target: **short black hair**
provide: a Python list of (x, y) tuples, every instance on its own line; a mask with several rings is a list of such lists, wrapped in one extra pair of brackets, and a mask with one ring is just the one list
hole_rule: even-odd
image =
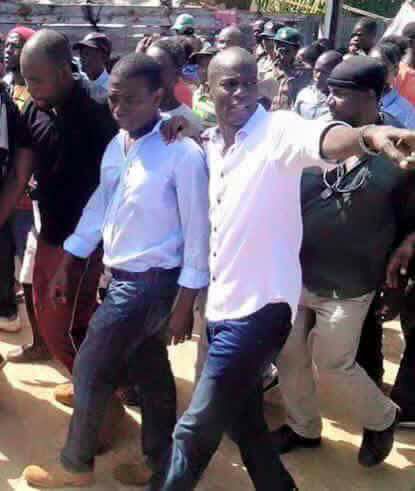
[(402, 58), (401, 50), (398, 45), (388, 42), (383, 41), (377, 45), (373, 48), (378, 50), (382, 57), (384, 59), (388, 62), (394, 66), (398, 66)]
[(355, 31), (357, 27), (359, 27), (363, 29), (370, 34), (374, 36), (376, 36), (377, 35), (378, 27), (376, 20), (364, 17), (357, 21), (355, 25), (354, 30)]
[(184, 48), (181, 43), (177, 40), (173, 38), (162, 38), (153, 44), (152, 47), (155, 47), (166, 52), (171, 59), (173, 63), (178, 70), (181, 70), (186, 62), (186, 54)]
[(325, 47), (318, 41), (315, 41), (310, 45), (305, 48), (303, 52), (303, 59), (309, 63), (310, 65), (314, 66), (318, 58), (326, 51), (327, 51)]
[(407, 24), (403, 30), (402, 35), (410, 39), (415, 39), (415, 22), (414, 22)]
[(408, 38), (404, 36), (395, 35), (392, 35), (385, 37), (381, 40), (382, 44), (387, 43), (393, 44), (397, 46), (400, 49), (402, 58), (405, 55), (407, 50), (409, 46), (409, 40)]
[(141, 53), (130, 53), (119, 60), (112, 69), (111, 76), (123, 79), (142, 78), (147, 81), (150, 91), (154, 92), (162, 87), (161, 66), (149, 56)]

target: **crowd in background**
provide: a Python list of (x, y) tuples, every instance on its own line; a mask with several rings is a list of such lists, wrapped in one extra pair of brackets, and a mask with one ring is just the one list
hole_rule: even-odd
[[(415, 244), (415, 199), (412, 172), (390, 163), (394, 154), (412, 149), (408, 130), (415, 130), (415, 24), (407, 25), (402, 35), (378, 39), (376, 22), (362, 17), (356, 24), (347, 47), (338, 50), (328, 39), (319, 39), (306, 46), (298, 28), (262, 18), (249, 25), (227, 25), (212, 40), (199, 35), (192, 15), (178, 16), (169, 36), (146, 36), (137, 43), (136, 52), (113, 60), (111, 39), (104, 33), (92, 32), (71, 47), (65, 36), (54, 31), (15, 26), (4, 39), (4, 74), (0, 95), (0, 331), (17, 332), (22, 328), (18, 305), (24, 301), (34, 341), (10, 352), (0, 364), (59, 360), (74, 380), (55, 389), (55, 400), (74, 408), (67, 441), (54, 470), (30, 465), (23, 474), (29, 483), (40, 487), (87, 486), (93, 483), (94, 456), (109, 449), (127, 404), (140, 405), (143, 414), (142, 445), (147, 462), (117, 467), (115, 477), (124, 484), (148, 485), (151, 490), (187, 491), (195, 486), (226, 429), (234, 439), (257, 491), (298, 489), (277, 456), (301, 447), (320, 447), (322, 426), (314, 374), (337, 395), (363, 430), (358, 462), (367, 468), (381, 463), (390, 454), (396, 429), (415, 427), (415, 395), (411, 387), (415, 371), (414, 291), (411, 261)], [(168, 340), (179, 343), (191, 338), (193, 327), (202, 333), (198, 348), (197, 381), (193, 402), (176, 427), (176, 388), (167, 353)], [(406, 346), (390, 396), (383, 391), (382, 325), (399, 315)], [(279, 385), (287, 415), (287, 423), (269, 434), (262, 412), (263, 393)], [(323, 151), (323, 142), (341, 126), (345, 136), (337, 135), (340, 149)], [(321, 164), (320, 156), (333, 156), (331, 164)], [(226, 350), (214, 342), (226, 337)], [(238, 360), (238, 371), (231, 367), (229, 360)], [(251, 392), (236, 389), (246, 383)], [(273, 322), (274, 332), (263, 329)]]

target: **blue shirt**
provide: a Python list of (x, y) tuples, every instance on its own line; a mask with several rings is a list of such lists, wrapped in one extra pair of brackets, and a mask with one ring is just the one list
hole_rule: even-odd
[(401, 96), (399, 94), (396, 89), (392, 89), (382, 98), (383, 110), (390, 114), (398, 120), (405, 128), (410, 129), (415, 129), (415, 111), (414, 107), (408, 100)]

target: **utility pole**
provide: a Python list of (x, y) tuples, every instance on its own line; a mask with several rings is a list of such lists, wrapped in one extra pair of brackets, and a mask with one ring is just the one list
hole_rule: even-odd
[(332, 41), (335, 46), (336, 42), (336, 38), (339, 21), (342, 7), (343, 0), (326, 0), (326, 12), (324, 20), (324, 27), (323, 25), (324, 33), (324, 37), (328, 38)]

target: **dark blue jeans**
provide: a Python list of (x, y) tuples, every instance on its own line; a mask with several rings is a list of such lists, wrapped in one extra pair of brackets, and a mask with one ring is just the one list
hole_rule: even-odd
[(80, 473), (91, 471), (98, 451), (98, 436), (105, 412), (117, 387), (122, 384), (139, 384), (143, 395), (142, 415), (143, 419), (142, 440), (144, 454), (155, 467), (171, 443), (171, 438), (176, 420), (176, 388), (168, 357), (163, 328), (168, 317), (178, 290), (177, 283), (179, 272), (177, 268), (173, 270), (153, 269), (143, 274), (115, 271), (104, 301), (91, 320), (86, 337), (75, 359), (73, 374), (75, 397), (74, 410), (66, 443), (61, 455), (61, 463), (69, 470)]
[(172, 448), (166, 456), (164, 468), (161, 472), (155, 474), (149, 487), (153, 491), (193, 491), (226, 431), (239, 447), (242, 459), (257, 491), (286, 491), (295, 489), (295, 483), (281, 462), (271, 443), (269, 432), (263, 413), (263, 397), (261, 381), (264, 369), (277, 357), (287, 338), (291, 327), (291, 311), (286, 303), (267, 305), (256, 313), (242, 319), (208, 323), (208, 336), (210, 345), (206, 362), (189, 407), (177, 424), (173, 438)]

